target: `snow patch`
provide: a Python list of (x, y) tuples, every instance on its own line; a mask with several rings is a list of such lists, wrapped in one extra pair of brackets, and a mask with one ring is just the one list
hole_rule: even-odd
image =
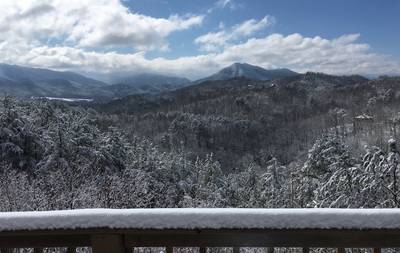
[(54, 97), (30, 97), (33, 99), (43, 99), (59, 101), (70, 102), (91, 102), (95, 101), (93, 99), (85, 98), (70, 98)]

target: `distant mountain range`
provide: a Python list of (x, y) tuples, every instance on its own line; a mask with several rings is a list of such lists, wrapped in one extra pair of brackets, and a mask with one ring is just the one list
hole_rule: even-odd
[(190, 79), (154, 74), (141, 74), (123, 77), (116, 81), (116, 84), (110, 84), (72, 72), (64, 72), (38, 68), (33, 68), (14, 65), (0, 64), (0, 95), (7, 94), (20, 97), (83, 98), (109, 99), (128, 95), (146, 93), (155, 93), (172, 90), (182, 87), (190, 83)]
[(111, 96), (112, 94), (102, 89), (108, 85), (103, 82), (93, 79), (84, 76), (73, 72), (63, 72), (37, 68), (31, 68), (14, 65), (0, 64), (0, 93), (24, 97), (36, 96), (63, 97), (75, 97), (79, 98), (96, 96), (97, 97), (104, 97)]
[(231, 65), (208, 77), (195, 81), (195, 83), (199, 83), (207, 81), (211, 81), (226, 80), (239, 77), (242, 77), (253, 80), (269, 80), (276, 79), (298, 75), (299, 74), (288, 69), (273, 69), (269, 70), (256, 66), (244, 63), (235, 63)]
[[(45, 69), (24, 67), (15, 65), (0, 64), (0, 95), (7, 94), (22, 97), (82, 98), (89, 99), (99, 99), (108, 100), (136, 94), (156, 94), (175, 90), (205, 82), (232, 80), (224, 83), (229, 86), (229, 82), (239, 78), (256, 81), (281, 80), (288, 78), (296, 78), (296, 84), (303, 84), (308, 85), (325, 83), (338, 85), (347, 83), (350, 79), (356, 82), (364, 81), (365, 78), (360, 76), (345, 77), (335, 76), (322, 76), (325, 74), (317, 74), (301, 75), (288, 69), (274, 69), (270, 70), (244, 63), (235, 63), (210, 76), (193, 82), (186, 78), (176, 77), (151, 73), (146, 73), (120, 76), (110, 84), (72, 72), (62, 72)], [(312, 78), (316, 80), (303, 80), (306, 78)]]

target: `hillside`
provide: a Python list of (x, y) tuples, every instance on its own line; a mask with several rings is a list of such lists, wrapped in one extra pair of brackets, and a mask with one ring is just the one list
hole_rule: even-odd
[[(170, 92), (154, 95), (136, 95), (113, 101), (98, 108), (109, 114), (129, 114), (122, 127), (127, 128), (135, 134), (148, 136), (168, 149), (183, 145), (194, 155), (212, 153), (227, 167), (232, 167), (245, 157), (259, 163), (267, 157), (276, 157), (281, 161), (287, 163), (293, 161), (301, 152), (306, 152), (315, 139), (323, 133), (336, 128), (340, 134), (349, 135), (356, 116), (363, 114), (371, 115), (380, 121), (395, 117), (399, 102), (396, 98), (400, 92), (400, 80), (396, 78), (386, 78), (370, 80), (360, 76), (334, 76), (312, 72), (304, 74), (273, 81), (257, 81), (240, 78), (223, 81), (211, 81)], [(383, 135), (369, 140), (374, 145), (382, 141)]]
[(211, 81), (166, 93), (135, 95), (97, 106), (98, 111), (80, 106), (74, 107), (64, 103), (45, 100), (16, 100), (11, 97), (0, 97), (0, 161), (1, 193), (0, 210), (37, 210), (100, 207), (114, 208), (149, 207), (339, 207), (399, 207), (399, 203), (388, 186), (398, 182), (397, 175), (393, 176), (392, 168), (397, 168), (398, 162), (394, 157), (398, 154), (396, 139), (400, 138), (399, 95), (400, 77), (390, 77), (368, 80), (359, 76), (332, 76), (319, 73), (307, 73), (299, 76), (270, 81), (257, 81), (240, 78), (224, 81)]
[[(281, 145), (283, 152), (290, 154), (293, 149), (284, 149), (299, 143), (293, 141), (307, 134), (316, 140), (308, 140), (309, 148), (303, 153), (290, 157), (291, 163), (283, 163), (268, 153), (274, 146), (264, 146), (258, 159), (249, 153), (251, 146), (239, 156), (238, 150), (226, 149), (225, 143), (237, 144), (250, 142), (265, 144), (265, 136), (251, 130), (251, 125), (257, 122), (256, 116), (250, 120), (236, 120), (222, 116), (201, 115), (190, 112), (148, 113), (138, 117), (105, 114), (81, 107), (73, 107), (63, 103), (44, 100), (16, 100), (10, 97), (0, 97), (0, 208), (3, 212), (12, 211), (52, 210), (90, 208), (151, 208), (178, 207), (299, 208), (321, 207), (348, 208), (392, 208), (400, 205), (392, 189), (398, 182), (398, 176), (392, 172), (398, 167), (396, 140), (375, 134), (394, 126), (388, 122), (375, 126), (370, 124), (356, 134), (350, 131), (340, 131), (341, 122), (331, 124), (320, 133), (320, 122), (330, 118), (326, 117), (311, 119), (308, 125), (297, 122), (298, 135), (293, 135), (295, 129), (286, 122), (280, 124), (281, 134), (273, 130), (269, 137), (292, 142)], [(380, 137), (384, 141), (380, 147), (369, 144), (361, 154), (355, 154), (351, 146), (345, 144), (348, 140), (359, 141), (358, 147), (364, 145), (361, 135)], [(377, 108), (396, 108), (396, 104), (388, 102), (394, 97), (389, 94), (375, 99)], [(139, 134), (144, 127), (156, 137), (159, 130), (169, 129), (158, 142)], [(398, 85), (399, 78), (368, 84), (372, 91), (379, 86)], [(201, 146), (206, 151), (217, 150), (213, 154), (201, 155)], [(355, 92), (360, 92), (360, 87), (355, 87)], [(191, 110), (196, 109), (188, 107), (181, 110)], [(259, 141), (251, 139), (258, 135)], [(232, 159), (230, 168), (227, 159)], [(166, 119), (173, 119), (171, 124)]]

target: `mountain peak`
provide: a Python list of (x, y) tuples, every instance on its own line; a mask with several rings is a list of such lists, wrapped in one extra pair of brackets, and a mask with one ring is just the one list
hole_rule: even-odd
[(234, 66), (235, 67), (257, 67), (257, 66), (246, 63), (245, 63), (236, 62), (232, 64), (228, 67), (230, 67)]
[(275, 79), (297, 75), (297, 73), (292, 71), (288, 69), (272, 69), (268, 70), (258, 66), (253, 65), (246, 63), (240, 63), (236, 62), (214, 74), (210, 76), (199, 80), (195, 82), (198, 83), (206, 81), (225, 80), (239, 77), (243, 77), (254, 80), (270, 80)]

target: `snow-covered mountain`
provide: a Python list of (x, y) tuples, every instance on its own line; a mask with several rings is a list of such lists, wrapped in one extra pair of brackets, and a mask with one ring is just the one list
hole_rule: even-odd
[(243, 77), (254, 80), (270, 80), (280, 78), (288, 77), (297, 75), (298, 73), (292, 71), (288, 69), (273, 69), (269, 70), (256, 66), (244, 63), (235, 63), (231, 65), (208, 77), (198, 80), (194, 83), (198, 83), (206, 81), (226, 80), (238, 77)]

